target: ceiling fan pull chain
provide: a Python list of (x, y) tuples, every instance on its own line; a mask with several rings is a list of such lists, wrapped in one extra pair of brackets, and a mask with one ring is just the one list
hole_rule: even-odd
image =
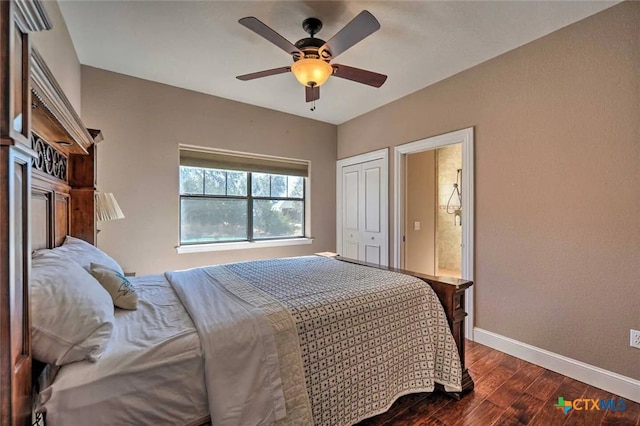
[(315, 111), (316, 107), (315, 105), (315, 101), (316, 100), (312, 101), (312, 108), (311, 106), (310, 111), (313, 111), (311, 112)]

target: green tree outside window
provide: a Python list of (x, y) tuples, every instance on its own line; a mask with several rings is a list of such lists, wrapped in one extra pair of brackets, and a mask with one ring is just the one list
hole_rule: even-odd
[(297, 176), (180, 166), (180, 196), (181, 202), (180, 244), (191, 244), (300, 237), (304, 237), (304, 178)]

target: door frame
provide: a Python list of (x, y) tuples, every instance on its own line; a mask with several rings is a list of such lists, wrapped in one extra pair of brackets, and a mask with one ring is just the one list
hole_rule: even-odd
[(343, 167), (380, 159), (384, 160), (381, 177), (381, 203), (382, 207), (381, 214), (381, 227), (386, 239), (385, 249), (381, 254), (381, 259), (385, 259), (388, 265), (389, 261), (389, 222), (388, 218), (389, 206), (389, 193), (388, 174), (389, 163), (388, 159), (389, 155), (389, 147), (378, 150), (346, 158), (337, 161), (336, 166), (336, 252), (340, 253), (343, 241), (342, 232), (342, 171)]
[[(462, 216), (462, 244), (461, 271), (462, 279), (473, 280), (474, 274), (474, 140), (474, 127), (464, 129), (396, 146), (394, 152), (394, 239), (393, 243), (394, 251), (393, 265), (397, 268), (401, 268), (401, 250), (404, 218), (405, 160), (406, 155), (439, 148), (460, 143), (462, 147), (462, 204), (464, 209)], [(466, 310), (468, 314), (465, 323), (465, 332), (466, 338), (473, 341), (474, 315), (474, 286), (466, 290)]]

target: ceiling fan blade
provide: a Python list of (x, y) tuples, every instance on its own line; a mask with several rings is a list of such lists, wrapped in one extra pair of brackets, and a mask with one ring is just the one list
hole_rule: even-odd
[(282, 36), (255, 17), (246, 17), (240, 19), (238, 22), (242, 25), (253, 31), (282, 49), (283, 50), (292, 55), (296, 53), (303, 55), (303, 53), (296, 47)]
[(338, 64), (331, 64), (334, 70), (333, 75), (334, 76), (346, 79), (378, 88), (382, 86), (386, 80), (388, 76), (381, 74), (361, 69)]
[(236, 78), (243, 81), (247, 81), (250, 80), (288, 72), (292, 69), (289, 65), (284, 67), (276, 68), (248, 74), (237, 76)]
[(319, 90), (319, 86), (315, 86), (311, 87), (309, 86), (305, 86), (305, 92), (306, 102), (311, 102), (319, 99), (320, 95)]
[(335, 58), (342, 53), (379, 29), (380, 25), (376, 18), (366, 10), (364, 10), (345, 26), (319, 49), (320, 52), (326, 49), (331, 53), (332, 58)]

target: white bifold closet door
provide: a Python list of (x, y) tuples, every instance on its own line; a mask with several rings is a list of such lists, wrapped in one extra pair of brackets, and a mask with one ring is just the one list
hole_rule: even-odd
[(342, 247), (340, 247), (342, 256), (384, 266), (388, 266), (388, 194), (387, 196), (388, 186), (385, 160), (380, 159), (342, 167)]

